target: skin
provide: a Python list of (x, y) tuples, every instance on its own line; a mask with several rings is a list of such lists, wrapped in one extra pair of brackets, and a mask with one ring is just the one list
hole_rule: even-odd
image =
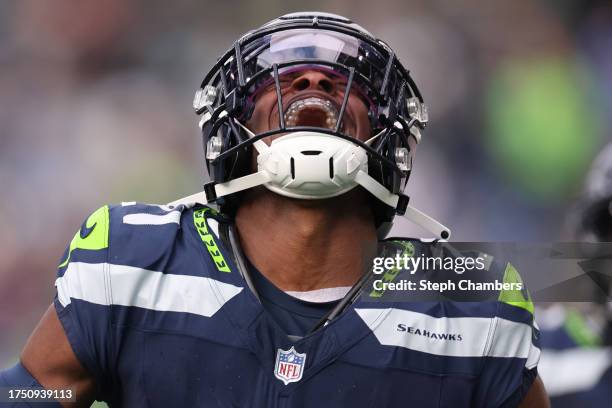
[[(368, 251), (376, 241), (376, 233), (372, 216), (368, 208), (367, 197), (358, 188), (340, 197), (324, 200), (299, 200), (284, 197), (259, 188), (248, 193), (246, 200), (237, 211), (236, 224), (245, 254), (264, 276), (282, 290), (301, 291), (353, 285), (362, 274), (363, 260), (370, 259), (370, 255), (354, 256), (360, 248)], [(342, 86), (328, 86), (332, 79), (317, 71), (306, 71), (302, 76), (296, 77), (290, 85), (283, 86), (282, 99), (285, 107), (294, 100), (315, 94), (337, 100), (343, 97)], [(276, 95), (273, 88), (263, 92), (257, 101), (249, 126), (255, 133), (279, 127)], [(348, 120), (344, 132), (361, 140), (367, 140), (371, 135), (366, 107), (360, 98), (350, 93), (347, 106)], [(519, 408), (548, 408), (550, 404), (542, 381), (538, 375)], [(322, 123), (301, 123), (296, 124), (322, 126)]]
[(74, 353), (62, 327), (56, 312), (55, 307), (51, 304), (25, 345), (21, 355), (21, 363), (45, 388), (72, 389), (77, 399), (77, 403), (63, 403), (63, 407), (88, 407), (94, 402), (95, 383), (92, 377), (81, 364)]
[[(283, 290), (303, 291), (354, 284), (371, 258), (376, 245), (376, 231), (366, 195), (359, 188), (337, 198), (322, 200), (296, 200), (280, 196), (263, 189), (248, 191), (236, 217), (236, 224), (245, 253), (251, 261), (266, 277)], [(46, 388), (74, 388), (78, 403), (64, 403), (65, 407), (89, 407), (94, 399), (95, 383), (92, 377), (77, 359), (66, 337), (53, 305), (47, 311), (27, 342), (21, 356), (22, 365)], [(342, 86), (319, 71), (307, 71), (302, 75), (295, 77), (283, 89), (283, 99), (289, 102), (304, 96), (321, 96), (337, 101), (342, 99)], [(275, 95), (267, 89), (258, 96), (252, 119), (248, 124), (255, 133), (278, 127), (278, 115)], [(350, 95), (347, 110), (344, 131), (364, 141), (370, 136), (371, 132), (367, 118), (367, 108), (358, 96)], [(520, 408), (545, 408), (550, 406), (542, 381), (538, 376), (521, 404)], [(313, 112), (303, 118), (304, 124), (317, 126), (321, 115)]]
[[(333, 287), (353, 285), (362, 275), (368, 256), (355, 256), (362, 253), (373, 256), (377, 241), (373, 216), (364, 191), (356, 189), (342, 196), (323, 200), (303, 200), (288, 198), (261, 188), (248, 191), (236, 214), (236, 227), (239, 233), (245, 254), (264, 276), (282, 290), (303, 291)], [(296, 100), (314, 96), (330, 100), (338, 106), (343, 102), (345, 84), (319, 71), (310, 70), (281, 80), (283, 110)], [(257, 99), (252, 117), (247, 126), (256, 133), (279, 127), (278, 105), (274, 88), (270, 87), (261, 92)], [(344, 132), (363, 141), (370, 137), (371, 132), (366, 105), (359, 97), (351, 93), (348, 100), (344, 124)], [(313, 110), (300, 116), (296, 125), (324, 126), (324, 117)], [(266, 240), (261, 239), (262, 233)]]

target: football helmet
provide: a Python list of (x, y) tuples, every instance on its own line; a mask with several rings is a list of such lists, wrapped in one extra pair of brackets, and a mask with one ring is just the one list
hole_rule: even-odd
[(574, 210), (573, 219), (577, 238), (584, 240), (604, 242), (609, 242), (612, 238), (612, 143), (609, 143), (595, 159), (586, 179), (585, 188), (581, 198)]
[[(612, 243), (612, 143), (608, 143), (595, 159), (586, 178), (584, 190), (577, 204), (570, 215), (570, 223), (573, 227), (575, 236), (579, 241), (591, 243), (596, 242)], [(595, 295), (595, 308), (587, 311), (592, 315), (596, 315), (602, 323), (601, 332), (602, 345), (612, 345), (612, 301), (612, 288), (609, 277), (604, 273), (595, 273), (589, 276), (595, 281), (597, 288)], [(586, 246), (583, 250), (591, 259), (602, 259), (605, 266), (605, 259), (609, 257), (609, 244), (601, 247)]]
[[(410, 206), (408, 197), (402, 193), (411, 172), (414, 153), (428, 120), (427, 108), (413, 79), (389, 46), (349, 19), (332, 14), (316, 12), (299, 12), (282, 16), (244, 35), (222, 55), (205, 77), (195, 95), (193, 106), (200, 119), (207, 169), (210, 179), (203, 191), (170, 204), (217, 203), (222, 211), (231, 214), (239, 203), (239, 191), (261, 185), (278, 194), (301, 199), (317, 199), (333, 197), (344, 193), (360, 185), (375, 197), (372, 201), (378, 230), (387, 232), (395, 215), (404, 215), (443, 239), (449, 238), (450, 230), (430, 217)], [(339, 101), (310, 95), (283, 101), (284, 86), (301, 73), (313, 70), (322, 73), (336, 85), (345, 88)], [(256, 100), (263, 90), (275, 91), (278, 127), (257, 133), (249, 129), (248, 122), (254, 111)], [(366, 140), (361, 140), (345, 125), (352, 119), (346, 114), (349, 95), (358, 96), (366, 106), (371, 133)], [(298, 120), (303, 111), (317, 111), (321, 119), (314, 125)], [(257, 152), (257, 170), (253, 171), (253, 147)]]

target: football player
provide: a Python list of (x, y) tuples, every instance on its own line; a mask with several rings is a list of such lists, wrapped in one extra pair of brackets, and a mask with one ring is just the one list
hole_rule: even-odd
[[(86, 220), (66, 250), (58, 269), (56, 299), (32, 335), (17, 366), (1, 374), (3, 384), (13, 387), (40, 385), (48, 389), (73, 388), (79, 405), (87, 405), (95, 398), (114, 406), (271, 407), (546, 407), (547, 399), (536, 370), (539, 353), (530, 300), (515, 301), (505, 292), (489, 302), (402, 302), (368, 288), (372, 258), (379, 254), (417, 256), (428, 252), (431, 245), (419, 240), (399, 239), (383, 240), (395, 215), (404, 215), (444, 241), (451, 235), (447, 228), (411, 206), (402, 191), (411, 170), (414, 152), (429, 117), (417, 85), (389, 46), (343, 16), (312, 12), (285, 15), (241, 37), (215, 64), (196, 93), (193, 107), (200, 116), (209, 180), (203, 191), (167, 205), (122, 204), (101, 207)], [(516, 282), (517, 272), (511, 265), (499, 265), (501, 279)], [(397, 276), (397, 270), (384, 274), (389, 282)]]
[[(554, 407), (599, 407), (608, 405), (612, 397), (612, 304), (610, 298), (612, 291), (609, 279), (602, 279), (597, 282), (598, 291), (593, 302), (580, 304), (576, 307), (553, 306), (545, 314), (550, 324), (542, 332), (542, 371)], [(571, 217), (577, 240), (588, 242), (612, 242), (612, 144), (608, 144), (597, 157), (586, 179), (585, 190)]]

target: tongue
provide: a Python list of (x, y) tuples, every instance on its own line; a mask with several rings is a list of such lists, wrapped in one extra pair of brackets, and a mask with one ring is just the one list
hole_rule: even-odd
[(321, 127), (328, 128), (329, 126), (327, 122), (327, 115), (324, 111), (319, 108), (315, 107), (304, 107), (297, 113), (297, 117), (295, 121), (295, 126), (306, 126)]

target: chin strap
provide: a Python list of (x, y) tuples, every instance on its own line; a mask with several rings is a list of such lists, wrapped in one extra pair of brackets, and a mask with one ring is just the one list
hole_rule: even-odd
[[(403, 216), (418, 225), (430, 232), (439, 239), (448, 240), (451, 234), (450, 229), (428, 215), (408, 204), (409, 198), (404, 195), (393, 194), (377, 181), (366, 173), (360, 170), (355, 177), (355, 182), (373, 195), (387, 205), (395, 209), (397, 214)], [(183, 205), (191, 207), (197, 204), (207, 204), (212, 203), (219, 198), (254, 187), (266, 184), (271, 178), (264, 169), (258, 172), (223, 183), (216, 183), (212, 182), (208, 183), (204, 186), (204, 191), (191, 195), (169, 203), (173, 206)]]
[[(439, 239), (446, 240), (450, 238), (451, 233), (449, 229), (431, 217), (409, 205), (409, 197), (402, 194), (394, 194), (367, 173), (368, 165), (367, 155), (364, 149), (344, 139), (314, 132), (295, 132), (272, 141), (271, 145), (267, 145), (262, 139), (253, 143), (259, 154), (257, 158), (258, 172), (221, 183), (210, 182), (204, 185), (204, 191), (180, 199), (168, 204), (173, 206), (182, 205), (190, 207), (196, 204), (209, 204), (222, 197), (262, 185), (277, 194), (300, 199), (323, 199), (340, 195), (359, 185), (385, 204), (394, 209), (397, 215), (401, 215), (434, 234)], [(239, 122), (235, 122), (252, 137), (256, 136), (251, 131)]]
[(431, 217), (419, 210), (409, 204), (409, 197), (401, 194), (393, 194), (377, 181), (365, 172), (359, 171), (355, 178), (356, 182), (377, 198), (389, 206), (395, 209), (397, 214), (403, 216), (418, 225), (432, 233), (438, 238), (445, 240), (449, 239), (451, 234), (450, 229)]

